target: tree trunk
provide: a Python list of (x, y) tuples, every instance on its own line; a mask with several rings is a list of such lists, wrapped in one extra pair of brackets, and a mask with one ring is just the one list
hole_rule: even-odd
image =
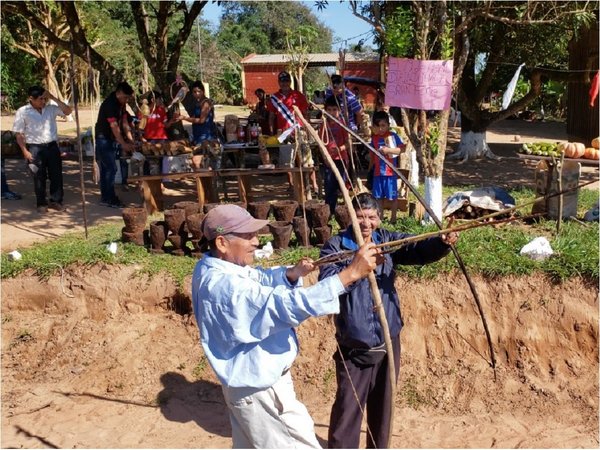
[[(425, 188), (424, 195), (425, 201), (431, 209), (438, 219), (442, 219), (442, 176), (426, 176), (424, 184)], [(427, 212), (423, 221), (429, 223), (433, 223), (434, 221)]]
[(455, 160), (460, 159), (462, 163), (470, 159), (479, 159), (483, 157), (496, 160), (500, 158), (494, 154), (489, 147), (486, 141), (486, 127), (475, 123), (469, 119), (465, 114), (461, 118), (461, 140), (456, 151), (446, 157), (450, 160)]
[(413, 146), (409, 143), (407, 144), (409, 148), (410, 162), (410, 171), (409, 180), (411, 184), (415, 187), (419, 187), (419, 164), (417, 160), (417, 155), (416, 151)]

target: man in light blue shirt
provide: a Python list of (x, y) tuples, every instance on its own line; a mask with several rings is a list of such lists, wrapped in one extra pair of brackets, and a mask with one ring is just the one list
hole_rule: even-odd
[(375, 268), (380, 256), (372, 244), (364, 244), (347, 269), (308, 288), (302, 287), (301, 277), (315, 269), (312, 259), (304, 258), (294, 266), (268, 269), (250, 267), (254, 260), (254, 252), (258, 246), (257, 231), (269, 222), (255, 219), (245, 210), (235, 205), (221, 205), (211, 210), (203, 220), (203, 233), (211, 250), (197, 263), (192, 280), (193, 306), (201, 337), (201, 343), (207, 358), (222, 384), (223, 392), (229, 410), (232, 429), (233, 448), (321, 448), (314, 433), (314, 424), (304, 405), (297, 400), (289, 370), (298, 352), (298, 344), (294, 328), (308, 318), (339, 312), (339, 297), (348, 286), (364, 277)]

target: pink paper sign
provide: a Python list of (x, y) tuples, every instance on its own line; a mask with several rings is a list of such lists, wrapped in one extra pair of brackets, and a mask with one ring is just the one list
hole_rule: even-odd
[(450, 107), (452, 88), (453, 60), (418, 60), (390, 57), (388, 63), (388, 70), (385, 93), (385, 105), (415, 109), (432, 110), (444, 110)]

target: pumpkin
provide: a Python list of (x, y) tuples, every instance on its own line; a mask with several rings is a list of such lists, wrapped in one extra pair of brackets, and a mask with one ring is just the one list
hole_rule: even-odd
[(600, 148), (600, 138), (597, 137), (592, 140), (591, 145), (593, 148), (598, 149)]
[(580, 158), (584, 155), (585, 151), (585, 145), (581, 143), (576, 143), (568, 142), (559, 144), (558, 148), (560, 152), (564, 153), (565, 157), (574, 158)]
[(586, 148), (584, 153), (583, 158), (594, 160), (599, 160), (600, 158), (600, 150), (593, 148), (589, 147), (591, 148)]

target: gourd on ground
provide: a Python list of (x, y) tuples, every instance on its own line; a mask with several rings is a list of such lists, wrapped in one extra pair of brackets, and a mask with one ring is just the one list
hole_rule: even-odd
[(583, 158), (594, 160), (599, 160), (600, 152), (598, 149), (591, 147), (587, 148), (586, 148), (584, 153)]
[(581, 143), (577, 142), (568, 142), (559, 144), (559, 151), (564, 153), (565, 157), (574, 158), (582, 158), (585, 152), (585, 145)]

